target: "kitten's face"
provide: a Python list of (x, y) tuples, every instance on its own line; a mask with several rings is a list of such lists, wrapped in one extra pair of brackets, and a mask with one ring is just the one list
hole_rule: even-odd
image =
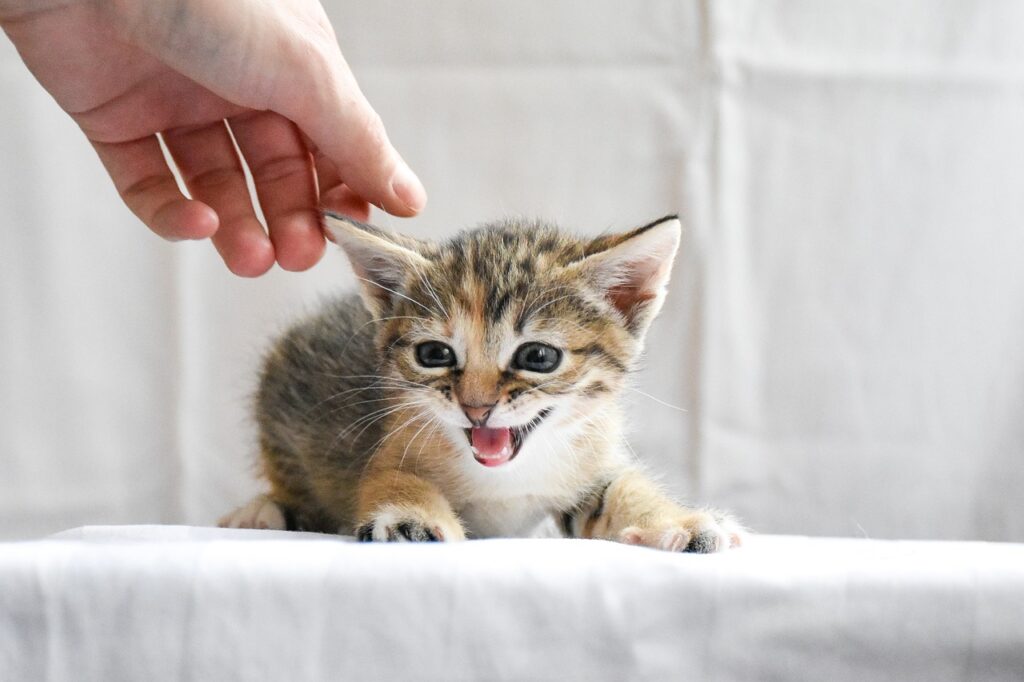
[(380, 324), (378, 338), (382, 373), (393, 378), (413, 414), (420, 415), (423, 431), (441, 429), (457, 438), (482, 466), (497, 467), (507, 464), (529, 448), (532, 435), (543, 429), (562, 430), (587, 423), (605, 402), (614, 400), (641, 349), (643, 333), (660, 306), (679, 235), (678, 221), (669, 218), (628, 234), (582, 241), (545, 226), (504, 224), (469, 231), (442, 245), (426, 244), (348, 222), (328, 221), (337, 240), (346, 250), (364, 284), (364, 301)]

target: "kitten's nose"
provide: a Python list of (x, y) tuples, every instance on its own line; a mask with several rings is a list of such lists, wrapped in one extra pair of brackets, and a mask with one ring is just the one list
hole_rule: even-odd
[(463, 405), (462, 408), (467, 417), (474, 426), (481, 427), (485, 424), (495, 404), (483, 405), (475, 406)]

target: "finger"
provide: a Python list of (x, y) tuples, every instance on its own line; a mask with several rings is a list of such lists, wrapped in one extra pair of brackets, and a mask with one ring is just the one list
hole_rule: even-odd
[[(295, 122), (334, 161), (345, 183), (364, 199), (397, 215), (414, 215), (426, 204), (426, 194), (420, 182), (391, 145), (379, 118), (361, 92), (336, 43), (327, 19), (315, 2), (309, 12), (286, 10), (290, 3), (247, 3), (246, 24), (249, 30), (238, 30), (238, 12), (225, 10), (232, 3), (190, 3), (194, 12), (175, 11), (179, 3), (129, 3), (115, 20), (130, 40), (227, 100), (260, 110), (271, 109)], [(254, 34), (265, 39), (252, 41)]]
[(337, 186), (321, 197), (321, 206), (326, 210), (345, 215), (361, 222), (367, 222), (370, 215), (370, 205), (346, 185), (342, 184)]
[(182, 194), (172, 173), (166, 162), (156, 136), (150, 136), (131, 141), (119, 143), (92, 142), (125, 205), (156, 234), (170, 240), (207, 238), (218, 230), (218, 217), (214, 210), (200, 201), (190, 200)]
[(369, 219), (370, 205), (342, 182), (332, 161), (315, 149), (314, 156), (319, 194), (319, 203), (321, 208), (346, 215), (357, 220), (364, 222)]
[(285, 269), (294, 271), (308, 269), (318, 262), (323, 254), (325, 243), (320, 221), (312, 159), (294, 124), (274, 112), (254, 112), (230, 120), (229, 124), (252, 175), (258, 199), (267, 223), (277, 262)]
[(340, 176), (334, 163), (329, 159), (318, 149), (314, 146), (309, 147), (312, 152), (316, 174), (318, 190), (318, 194), (322, 195), (327, 192), (336, 187), (343, 184)]
[(328, 69), (317, 68), (317, 62), (304, 53), (297, 55), (292, 67), (297, 77), (292, 83), (274, 93), (271, 106), (296, 122), (324, 154), (333, 161), (342, 180), (363, 199), (395, 215), (407, 216), (417, 214), (426, 203), (426, 193), (421, 183), (390, 143), (381, 120), (365, 98), (339, 52), (335, 49), (333, 54), (327, 55)]
[(214, 209), (219, 216), (220, 226), (211, 239), (230, 271), (241, 276), (251, 277), (261, 275), (273, 265), (274, 259), (273, 247), (266, 233), (256, 217), (242, 167), (225, 123), (220, 121), (205, 126), (173, 129), (164, 133), (165, 142), (191, 194)]

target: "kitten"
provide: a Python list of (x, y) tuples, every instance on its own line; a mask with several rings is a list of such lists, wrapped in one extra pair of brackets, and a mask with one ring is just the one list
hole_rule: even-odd
[(500, 223), (462, 233), (442, 245), (424, 242), (328, 214), (326, 228), (347, 254), (361, 283), (361, 297), (340, 298), (284, 335), (266, 358), (256, 402), (263, 470), (272, 490), (221, 520), (226, 526), (287, 528), (356, 535), (363, 541), (429, 541), (529, 534), (553, 514), (565, 536), (607, 539), (677, 551), (712, 552), (739, 545), (743, 531), (733, 519), (720, 513), (684, 507), (667, 498), (630, 457), (623, 436), (622, 391), (639, 356), (645, 332), (661, 307), (682, 228), (674, 215), (625, 233), (581, 240), (540, 224)]

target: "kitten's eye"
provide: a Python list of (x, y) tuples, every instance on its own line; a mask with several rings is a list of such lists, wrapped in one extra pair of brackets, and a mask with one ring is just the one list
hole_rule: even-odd
[(416, 358), (420, 365), (427, 368), (450, 367), (456, 365), (456, 356), (454, 350), (445, 343), (437, 341), (429, 341), (419, 344), (416, 348)]
[(524, 344), (518, 348), (514, 355), (513, 362), (514, 367), (528, 371), (545, 373), (552, 372), (560, 364), (562, 353), (559, 349), (543, 343), (532, 342)]

